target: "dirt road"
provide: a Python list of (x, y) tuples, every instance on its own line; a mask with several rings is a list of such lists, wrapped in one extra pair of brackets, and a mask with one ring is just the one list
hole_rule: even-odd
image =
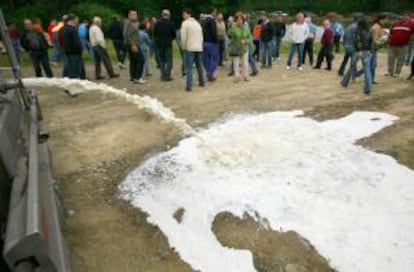
[[(176, 131), (119, 99), (94, 93), (82, 94), (76, 98), (69, 98), (59, 90), (40, 90), (40, 99), (47, 128), (51, 135), (49, 145), (52, 150), (54, 167), (68, 213), (64, 231), (79, 271), (175, 271), (192, 271), (191, 267), (182, 260), (168, 244), (168, 240), (158, 228), (147, 223), (145, 213), (132, 208), (127, 204), (117, 199), (117, 186), (131, 169), (136, 168), (145, 157), (174, 145), (179, 140)], [(367, 147), (393, 156), (402, 163), (414, 170), (414, 82), (403, 79), (382, 77), (386, 69), (385, 55), (380, 55), (378, 77), (371, 100), (363, 100), (361, 81), (351, 84), (347, 90), (339, 86), (339, 78), (334, 71), (314, 70), (307, 67), (302, 72), (295, 69), (287, 71), (283, 62), (277, 64), (270, 70), (262, 70), (258, 76), (245, 83), (234, 84), (224, 68), (220, 68), (217, 81), (202, 88), (196, 88), (190, 93), (184, 92), (184, 79), (178, 76), (179, 62), (175, 61), (175, 81), (161, 84), (157, 73), (143, 86), (130, 84), (127, 71), (121, 71), (121, 79), (103, 81), (117, 88), (127, 88), (130, 93), (145, 94), (155, 97), (174, 110), (178, 117), (186, 118), (191, 125), (200, 127), (231, 113), (294, 110), (302, 110), (317, 119), (333, 118), (345, 115), (354, 110), (383, 111), (396, 115), (402, 118), (395, 125), (361, 142)], [(229, 215), (219, 215), (214, 224), (214, 231), (223, 245), (248, 249), (253, 252), (256, 268), (260, 271), (288, 271), (330, 271), (329, 264), (307, 243), (297, 243), (300, 238), (296, 234), (264, 233), (261, 240), (263, 247), (248, 247), (249, 239), (253, 228), (257, 227), (251, 218), (244, 218), (241, 223)], [(33, 72), (29, 68), (23, 73), (28, 76)], [(342, 57), (335, 58), (335, 68)], [(404, 76), (408, 75), (408, 68), (404, 68)], [(241, 235), (237, 237), (231, 236), (236, 232)], [(88, 74), (93, 75), (90, 65)], [(301, 259), (294, 256), (306, 256)]]

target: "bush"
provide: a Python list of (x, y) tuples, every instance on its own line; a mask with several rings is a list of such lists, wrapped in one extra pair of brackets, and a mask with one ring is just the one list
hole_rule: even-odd
[(120, 14), (112, 9), (104, 5), (96, 3), (81, 3), (71, 7), (69, 10), (69, 13), (72, 13), (79, 17), (80, 21), (86, 19), (90, 21), (91, 21), (94, 16), (98, 16), (101, 17), (102, 21), (102, 27), (104, 31), (106, 30), (113, 16), (117, 16), (121, 18)]

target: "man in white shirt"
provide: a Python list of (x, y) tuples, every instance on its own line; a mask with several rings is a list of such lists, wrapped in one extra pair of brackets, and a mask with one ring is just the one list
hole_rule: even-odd
[(184, 54), (184, 60), (186, 64), (186, 91), (191, 91), (193, 82), (193, 64), (195, 63), (198, 75), (199, 82), (199, 86), (202, 87), (204, 86), (204, 82), (202, 64), (203, 40), (203, 32), (200, 23), (193, 18), (191, 10), (184, 10), (182, 13), (183, 20), (180, 31), (181, 37), (181, 44)]
[(112, 78), (119, 77), (119, 75), (114, 72), (112, 64), (109, 56), (105, 47), (105, 42), (104, 35), (101, 29), (101, 17), (93, 17), (92, 25), (89, 30), (89, 37), (92, 48), (94, 53), (95, 69), (95, 79), (98, 80), (105, 79), (101, 75), (101, 61), (103, 62), (108, 74)]
[(298, 55), (298, 70), (302, 70), (303, 53), (305, 40), (309, 37), (309, 28), (304, 19), (304, 14), (300, 12), (296, 17), (296, 22), (291, 25), (289, 32), (291, 41), (289, 55), (287, 62), (287, 70), (291, 69), (292, 61), (294, 54), (297, 49)]

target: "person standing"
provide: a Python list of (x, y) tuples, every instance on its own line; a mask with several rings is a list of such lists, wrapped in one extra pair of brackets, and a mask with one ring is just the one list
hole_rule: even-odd
[(215, 74), (219, 61), (219, 52), (217, 32), (217, 27), (215, 19), (214, 20), (215, 10), (211, 8), (209, 14), (205, 14), (202, 24), (203, 33), (204, 41), (203, 48), (204, 46), (203, 54), (204, 52), (204, 64), (207, 76), (208, 81), (216, 81)]
[(47, 77), (53, 77), (52, 71), (50, 67), (47, 50), (48, 50), (48, 44), (45, 37), (42, 33), (38, 33), (34, 31), (32, 21), (29, 19), (24, 19), (24, 28), (25, 30), (20, 40), (22, 48), (24, 48), (29, 54), (31, 58), (35, 71), (37, 77), (42, 77), (42, 72), (41, 65)]
[(127, 49), (124, 42), (123, 31), (123, 26), (121, 22), (118, 18), (117, 16), (113, 16), (108, 28), (108, 36), (112, 41), (115, 50), (118, 63), (117, 64), (120, 69), (124, 69), (125, 67), (124, 63), (127, 53)]
[(261, 52), (260, 48), (261, 46), (261, 40), (262, 22), (263, 24), (262, 19), (259, 19), (257, 23), (253, 28), (253, 42), (255, 47), (254, 49), (253, 56), (257, 62), (259, 59)]
[[(244, 81), (248, 81), (249, 68), (248, 55), (249, 46), (252, 42), (252, 37), (248, 28), (245, 27), (245, 17), (241, 12), (237, 12), (235, 16), (235, 23), (229, 31), (229, 37), (231, 41), (231, 46), (238, 49), (233, 51), (241, 51), (239, 52), (229, 52), (232, 56), (233, 60), (233, 66), (235, 78), (235, 83), (238, 83), (240, 80), (241, 73)], [(241, 70), (239, 69), (241, 65)]]
[(95, 79), (98, 80), (105, 79), (101, 75), (101, 61), (102, 61), (110, 78), (115, 78), (120, 76), (115, 73), (108, 53), (106, 49), (106, 44), (103, 32), (102, 33), (101, 27), (102, 23), (101, 18), (97, 16), (93, 18), (92, 25), (89, 29), (89, 33), (90, 43), (92, 47), (94, 57), (95, 67)]
[(296, 50), (298, 54), (298, 69), (300, 70), (304, 69), (302, 67), (303, 53), (304, 43), (309, 34), (309, 29), (308, 25), (304, 22), (304, 14), (300, 12), (300, 13), (297, 14), (295, 23), (293, 23), (289, 31), (290, 31), (290, 35), (291, 41), (288, 59), (287, 62), (287, 70), (291, 69), (292, 61), (292, 60)]
[(346, 88), (348, 86), (350, 79), (354, 76), (354, 72), (356, 69), (356, 64), (360, 59), (362, 60), (364, 77), (364, 90), (365, 98), (369, 98), (372, 88), (371, 66), (372, 50), (374, 43), (373, 34), (365, 18), (360, 18), (357, 25), (356, 36), (356, 41), (355, 48), (356, 52), (353, 56), (351, 63), (351, 67), (348, 69), (341, 82), (341, 85)]
[(57, 64), (62, 58), (63, 60), (63, 54), (61, 49), (60, 38), (61, 29), (63, 28), (64, 24), (63, 20), (65, 19), (62, 16), (62, 21), (58, 22), (51, 32), (52, 34), (51, 42), (52, 40), (53, 51), (51, 59), (52, 63)]
[(392, 76), (399, 77), (401, 72), (402, 67), (404, 64), (405, 58), (410, 40), (411, 35), (414, 35), (414, 29), (412, 29), (410, 23), (410, 19), (407, 14), (404, 18), (394, 23), (391, 28), (388, 40), (389, 47), (388, 48), (388, 75)]
[(216, 20), (217, 30), (217, 35), (219, 50), (219, 66), (223, 66), (224, 55), (225, 49), (226, 29), (226, 25), (224, 21), (223, 14), (221, 13), (220, 12), (217, 16)]
[(78, 27), (78, 33), (81, 43), (82, 47), (82, 51), (86, 50), (91, 60), (95, 59), (94, 58), (92, 46), (90, 45), (89, 40), (88, 34), (89, 22), (88, 20), (84, 20)]
[(181, 45), (183, 50), (186, 69), (186, 91), (191, 91), (193, 84), (193, 65), (195, 64), (197, 70), (198, 76), (199, 86), (202, 87), (204, 86), (204, 78), (202, 66), (203, 37), (202, 27), (199, 22), (194, 19), (191, 11), (186, 9), (182, 13), (183, 21), (181, 27), (180, 33), (181, 39)]
[(136, 10), (129, 10), (128, 14), (128, 18), (125, 24), (124, 35), (125, 43), (127, 46), (129, 51), (128, 52), (130, 63), (130, 79), (133, 83), (138, 84), (145, 84), (146, 82), (142, 77), (143, 73), (144, 57), (139, 45), (139, 28), (138, 15)]
[(347, 27), (344, 33), (343, 40), (343, 42), (345, 53), (339, 69), (338, 74), (339, 76), (343, 76), (348, 62), (352, 57), (355, 52), (356, 35), (357, 23), (359, 19), (360, 17), (361, 19), (361, 14), (357, 13), (358, 14), (355, 14), (353, 19), (353, 23)]
[(318, 54), (317, 62), (315, 67), (313, 68), (318, 69), (320, 69), (323, 61), (325, 57), (327, 64), (327, 68), (326, 66), (325, 70), (331, 70), (332, 68), (333, 51), (334, 37), (329, 20), (326, 20), (323, 22), (324, 30), (321, 40), (321, 44), (322, 46)]
[(171, 72), (173, 64), (172, 51), (172, 42), (176, 37), (176, 28), (174, 22), (170, 18), (171, 15), (169, 10), (165, 9), (161, 13), (161, 19), (155, 24), (154, 29), (154, 38), (158, 51), (159, 57), (159, 61), (161, 76), (161, 81), (172, 81)]
[(274, 23), (275, 32), (274, 41), (274, 53), (273, 57), (274, 57), (276, 61), (280, 60), (280, 50), (283, 38), (285, 36), (286, 32), (286, 25), (283, 21), (283, 19), (282, 15), (279, 14), (276, 18), (276, 20)]
[(343, 26), (339, 21), (335, 21), (335, 22), (333, 25), (334, 40), (335, 48), (335, 53), (339, 53), (340, 51), (340, 42), (343, 35), (344, 30)]
[(139, 26), (139, 42), (144, 58), (144, 76), (150, 76), (152, 75), (151, 71), (150, 62), (150, 52), (151, 42), (145, 24), (143, 24)]
[(316, 35), (317, 30), (316, 26), (312, 23), (311, 17), (306, 17), (305, 20), (309, 28), (309, 33), (307, 39), (306, 39), (304, 44), (303, 61), (302, 63), (305, 64), (306, 59), (306, 55), (310, 56), (309, 57), (309, 62), (310, 66), (313, 66), (314, 60), (314, 42)]
[(181, 32), (181, 28), (176, 31), (176, 43), (179, 49), (181, 60), (181, 74), (183, 78), (186, 74), (186, 67), (185, 69), (186, 64), (184, 52), (182, 46)]
[(371, 83), (376, 84), (378, 83), (375, 81), (377, 62), (377, 52), (382, 44), (383, 28), (387, 18), (387, 16), (383, 14), (379, 14), (376, 18), (371, 28), (371, 29), (373, 36), (373, 43), (374, 41), (371, 60), (371, 77), (373, 82)]
[(8, 33), (10, 37), (15, 54), (18, 61), (19, 63), (20, 61), (21, 48), (20, 41), (20, 37), (16, 24), (12, 23), (8, 28)]
[(272, 66), (272, 54), (274, 34), (274, 29), (273, 25), (270, 21), (267, 14), (263, 14), (261, 19), (262, 19), (261, 39), (262, 55), (262, 68), (271, 68)]

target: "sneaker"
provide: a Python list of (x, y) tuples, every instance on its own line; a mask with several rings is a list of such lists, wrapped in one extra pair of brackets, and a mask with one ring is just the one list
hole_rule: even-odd
[(114, 74), (109, 77), (113, 78), (118, 78), (121, 76), (118, 74)]
[(252, 76), (257, 76), (258, 75), (258, 71), (255, 71), (250, 74)]
[(189, 92), (193, 90), (191, 88), (187, 88), (186, 87), (185, 91)]
[(289, 70), (291, 69), (291, 66), (286, 66), (286, 69)]
[(117, 64), (120, 69), (125, 69), (125, 65), (123, 63), (119, 62), (117, 63), (119, 64)]
[(136, 80), (132, 81), (136, 84), (144, 84), (147, 82), (141, 78), (138, 80), (134, 79)]
[(102, 76), (98, 76), (97, 78), (96, 76), (96, 80), (102, 80), (106, 78)]
[(297, 68), (301, 71), (303, 70), (303, 67), (301, 66)]

